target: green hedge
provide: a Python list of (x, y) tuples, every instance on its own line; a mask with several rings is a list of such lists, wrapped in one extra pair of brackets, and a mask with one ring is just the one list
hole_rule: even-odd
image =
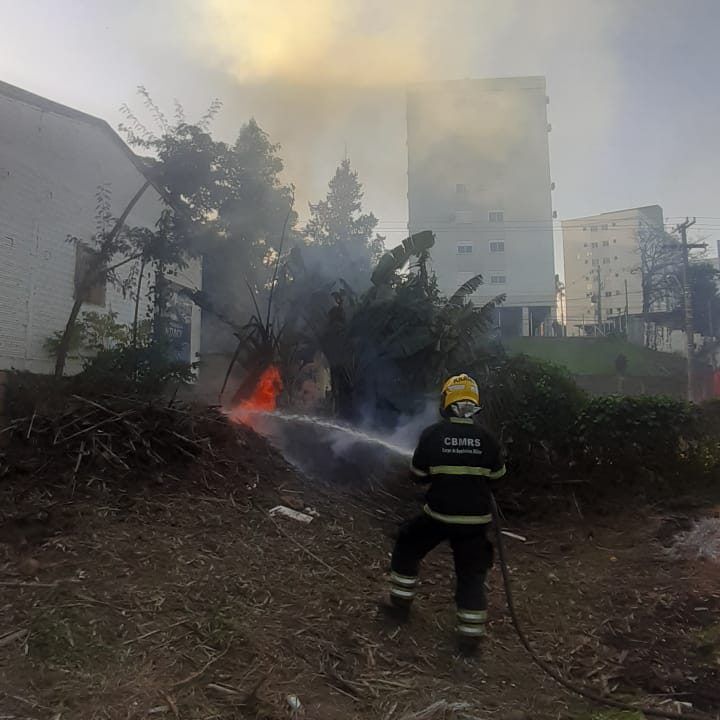
[(479, 373), (486, 421), (501, 438), (507, 449), (509, 470), (525, 484), (540, 484), (571, 478), (589, 481), (601, 478), (605, 484), (621, 484), (628, 488), (646, 483), (649, 477), (662, 484), (672, 483), (676, 487), (688, 486), (696, 481), (715, 482), (720, 478), (720, 400), (698, 406), (663, 396), (617, 396), (591, 397), (579, 388), (569, 374), (560, 367), (521, 355), (502, 359)]
[(511, 464), (516, 471), (527, 473), (539, 471), (555, 473), (563, 458), (570, 453), (570, 431), (589, 398), (564, 368), (521, 355), (501, 359), (480, 376), (481, 393), (485, 419), (507, 447)]

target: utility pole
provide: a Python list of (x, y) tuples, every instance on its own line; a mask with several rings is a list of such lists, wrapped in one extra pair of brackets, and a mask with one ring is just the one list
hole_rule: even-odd
[(687, 244), (687, 229), (696, 223), (695, 217), (691, 222), (687, 217), (685, 222), (676, 226), (675, 231), (680, 233), (682, 249), (682, 277), (687, 357), (687, 400), (692, 403), (694, 396), (694, 336), (693, 313), (691, 291), (689, 284), (689, 250), (700, 247), (704, 247), (704, 244)]
[(628, 283), (626, 278), (624, 282), (625, 294), (625, 328), (626, 338), (629, 338), (629, 312), (628, 289)]
[(597, 271), (597, 331), (601, 331), (602, 319), (602, 298), (601, 294), (602, 290), (601, 273), (599, 265)]
[(713, 320), (712, 309), (712, 300), (708, 300), (707, 307), (708, 317), (709, 333), (711, 338), (715, 337)]

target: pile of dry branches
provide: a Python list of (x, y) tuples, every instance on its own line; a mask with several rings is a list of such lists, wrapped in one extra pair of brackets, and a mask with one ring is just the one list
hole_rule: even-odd
[(157, 402), (150, 403), (137, 398), (110, 396), (89, 398), (73, 395), (68, 397), (61, 410), (38, 409), (29, 416), (15, 418), (2, 430), (4, 451), (0, 456), (0, 478), (13, 473), (70, 480), (74, 489), (77, 477), (94, 476), (103, 481), (120, 480), (127, 476), (136, 477), (144, 472), (190, 463), (210, 468), (217, 458), (217, 447), (238, 444), (237, 430), (217, 410)]

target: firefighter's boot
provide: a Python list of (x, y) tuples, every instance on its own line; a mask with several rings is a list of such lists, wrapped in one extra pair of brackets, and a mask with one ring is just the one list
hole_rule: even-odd
[(458, 652), (464, 657), (469, 658), (476, 657), (479, 653), (481, 646), (481, 639), (478, 637), (471, 637), (460, 635), (458, 635), (457, 642)]
[(485, 625), (487, 618), (487, 610), (467, 610), (459, 608), (457, 612), (457, 623), (458, 647), (461, 653), (466, 656), (471, 656), (476, 655), (479, 649), (481, 641), (485, 634)]
[(396, 598), (391, 595), (390, 602), (384, 602), (380, 604), (380, 609), (384, 617), (389, 621), (395, 624), (403, 624), (409, 621), (412, 603), (411, 601), (403, 600)]

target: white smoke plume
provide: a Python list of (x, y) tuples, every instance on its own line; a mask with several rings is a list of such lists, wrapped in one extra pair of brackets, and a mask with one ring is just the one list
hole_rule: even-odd
[[(468, 77), (547, 76), (551, 103), (551, 161), (562, 199), (563, 176), (572, 174), (572, 168), (593, 166), (598, 148), (612, 141), (626, 90), (616, 42), (618, 33), (637, 22), (645, 4), (575, 0), (471, 0), (398, 0), (390, 3), (377, 0), (208, 0), (202, 3), (181, 0), (174, 18), (187, 45), (182, 50), (207, 68), (224, 73), (238, 91), (225, 99), (227, 111), (253, 114), (283, 147), (288, 179), (296, 184), (299, 211), (306, 211), (307, 201), (321, 198), (335, 166), (347, 151), (366, 188), (366, 205), (381, 218), (380, 232), (388, 234), (390, 246), (402, 239), (406, 221), (405, 86), (410, 83)], [(492, 132), (499, 119), (480, 116), (478, 131)]]

